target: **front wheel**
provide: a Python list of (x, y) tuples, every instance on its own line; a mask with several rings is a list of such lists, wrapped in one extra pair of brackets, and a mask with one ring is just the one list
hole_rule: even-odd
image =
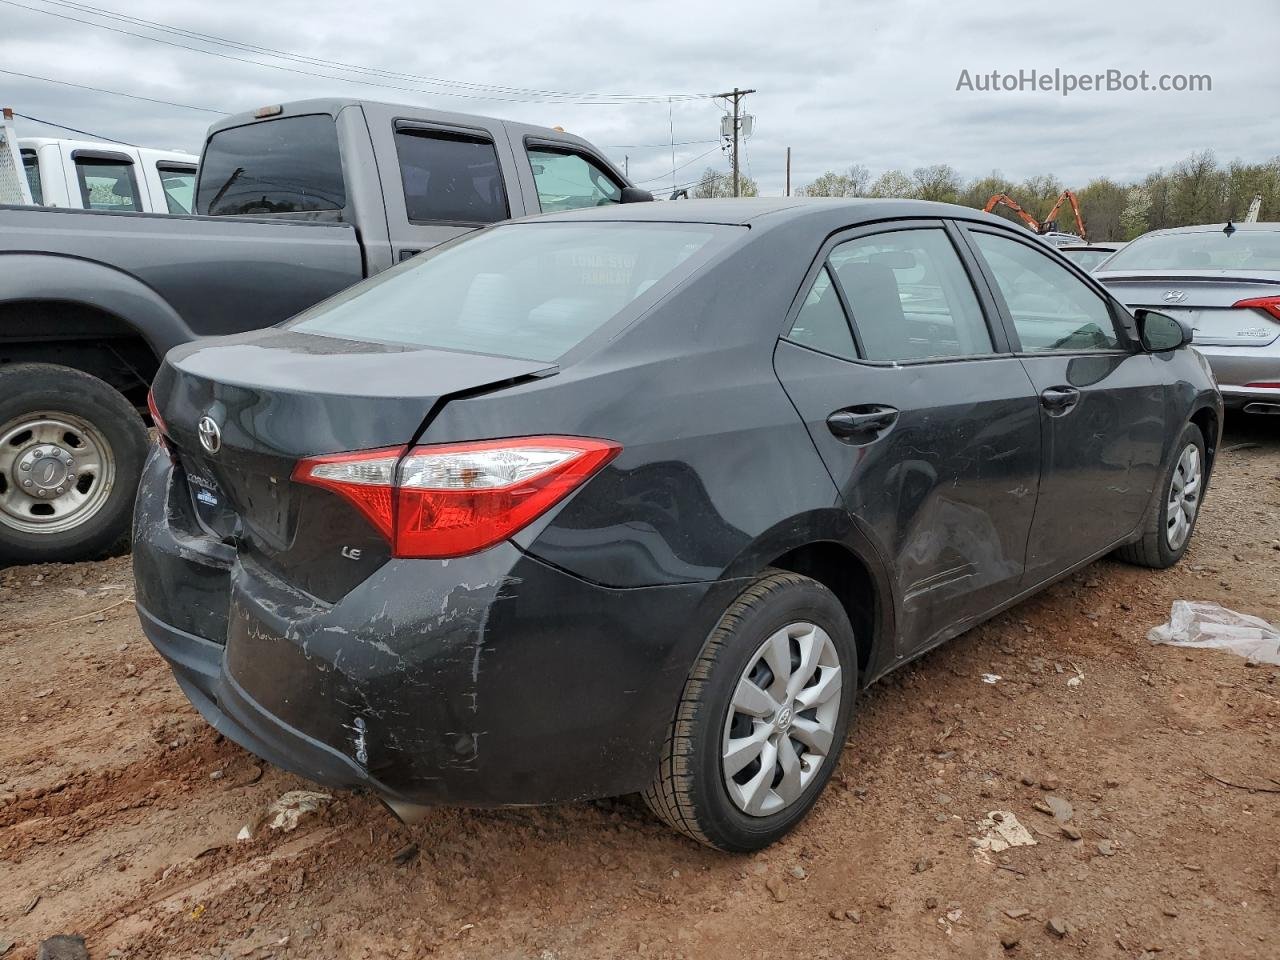
[(74, 369), (48, 364), (23, 363), (0, 367), (0, 562), (66, 562), (97, 557), (121, 542), (127, 529), (148, 442), (145, 424), (124, 397), (100, 379)]
[(733, 853), (762, 849), (787, 833), (809, 812), (834, 769), (844, 741), (857, 685), (857, 657), (853, 633), (842, 605), (830, 591), (812, 579), (788, 572), (774, 572), (758, 580), (735, 600), (712, 633), (685, 686), (653, 782), (643, 796), (652, 811), (677, 830), (706, 845)]
[(1177, 442), (1171, 464), (1163, 477), (1161, 495), (1148, 510), (1141, 539), (1117, 551), (1117, 556), (1127, 562), (1156, 569), (1164, 569), (1177, 563), (1187, 550), (1198, 518), (1207, 480), (1207, 465), (1203, 435), (1195, 424), (1187, 424)]

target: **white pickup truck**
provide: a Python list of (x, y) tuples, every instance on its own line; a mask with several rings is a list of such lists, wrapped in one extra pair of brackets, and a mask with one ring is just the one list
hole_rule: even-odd
[(18, 138), (18, 143), (33, 203), (49, 207), (172, 214), (191, 214), (198, 157), (188, 153), (130, 146), (115, 143), (52, 138)]

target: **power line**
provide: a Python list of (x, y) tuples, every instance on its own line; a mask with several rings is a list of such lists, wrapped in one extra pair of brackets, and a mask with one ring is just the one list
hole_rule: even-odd
[(574, 98), (620, 100), (637, 100), (696, 99), (707, 98), (707, 94), (622, 94), (587, 92), (572, 92), (453, 80), (401, 72), (300, 54), (211, 34), (201, 33), (161, 22), (132, 16), (106, 8), (70, 0), (40, 0), (40, 2), (112, 20), (124, 22), (175, 35), (235, 48), (248, 52), (263, 53), (291, 60), (344, 70), (372, 74), (390, 78), (410, 80), (479, 91), (533, 95), (551, 98)]
[(30, 121), (80, 134), (96, 140), (102, 140), (129, 146), (138, 146), (130, 142), (82, 130), (77, 128), (31, 116), (16, 111), (12, 111), (14, 115)]
[(0, 74), (3, 74), (101, 93), (142, 101), (220, 115), (229, 115), (229, 111), (159, 99), (113, 90), (9, 70), (0, 68)]
[[(676, 99), (687, 100), (708, 98), (703, 94), (683, 94), (659, 97), (650, 95), (567, 94), (548, 92), (538, 95), (504, 97), (402, 86), (370, 79), (359, 79), (258, 60), (149, 35), (47, 9), (31, 6), (11, 0), (0, 0), (2, 4), (123, 35), (214, 57), (299, 75), (358, 84), (403, 92), (422, 93), (460, 99), (499, 102), (538, 102), (583, 105), (625, 105), (633, 103), (650, 103)], [(284, 52), (271, 54), (300, 62), (312, 62), (338, 70), (376, 72), (375, 68), (345, 65)], [(248, 52), (255, 52), (252, 46), (217, 38), (208, 41)], [(461, 83), (457, 81), (413, 77), (421, 82), (438, 85)], [(158, 28), (180, 36), (188, 36), (189, 32), (161, 24)], [(100, 14), (96, 9), (90, 14), (109, 19), (119, 19), (124, 16), (108, 11)], [(59, 0), (42, 1), (85, 12), (81, 7), (71, 7)], [(412, 76), (380, 71), (387, 76)], [(270, 48), (255, 48), (264, 52)]]
[(666, 149), (673, 145), (675, 146), (692, 145), (701, 145), (709, 143), (720, 143), (719, 137), (714, 139), (679, 141), (675, 141), (674, 144), (667, 142), (652, 144), (626, 144), (604, 145), (604, 149), (634, 149), (657, 148)]
[(715, 152), (720, 149), (718, 142), (716, 146), (692, 159), (670, 169), (657, 176), (638, 181), (636, 185), (652, 182), (673, 174), (678, 170), (688, 166)]

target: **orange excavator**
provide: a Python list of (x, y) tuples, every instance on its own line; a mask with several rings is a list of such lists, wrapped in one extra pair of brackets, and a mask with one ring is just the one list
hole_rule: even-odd
[(996, 194), (990, 197), (983, 210), (989, 213), (998, 205), (1008, 206), (1034, 233), (1042, 235), (1058, 231), (1057, 215), (1065, 203), (1070, 203), (1080, 238), (1087, 242), (1087, 234), (1076, 195), (1071, 190), (1063, 190), (1045, 220), (1041, 222), (1027, 212), (1014, 200), (1006, 194)]

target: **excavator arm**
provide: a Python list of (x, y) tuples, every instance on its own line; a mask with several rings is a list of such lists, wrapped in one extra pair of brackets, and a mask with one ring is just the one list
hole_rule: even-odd
[(1064, 203), (1069, 203), (1073, 212), (1079, 236), (1084, 242), (1088, 240), (1084, 223), (1076, 195), (1071, 190), (1063, 190), (1044, 222), (1046, 229), (1056, 222), (1057, 216)]
[(1006, 194), (1001, 193), (991, 196), (983, 209), (985, 213), (990, 213), (998, 205), (1004, 205), (1011, 209), (1033, 232), (1040, 233), (1041, 229), (1040, 223), (1031, 215), (1024, 210), (1018, 203)]

